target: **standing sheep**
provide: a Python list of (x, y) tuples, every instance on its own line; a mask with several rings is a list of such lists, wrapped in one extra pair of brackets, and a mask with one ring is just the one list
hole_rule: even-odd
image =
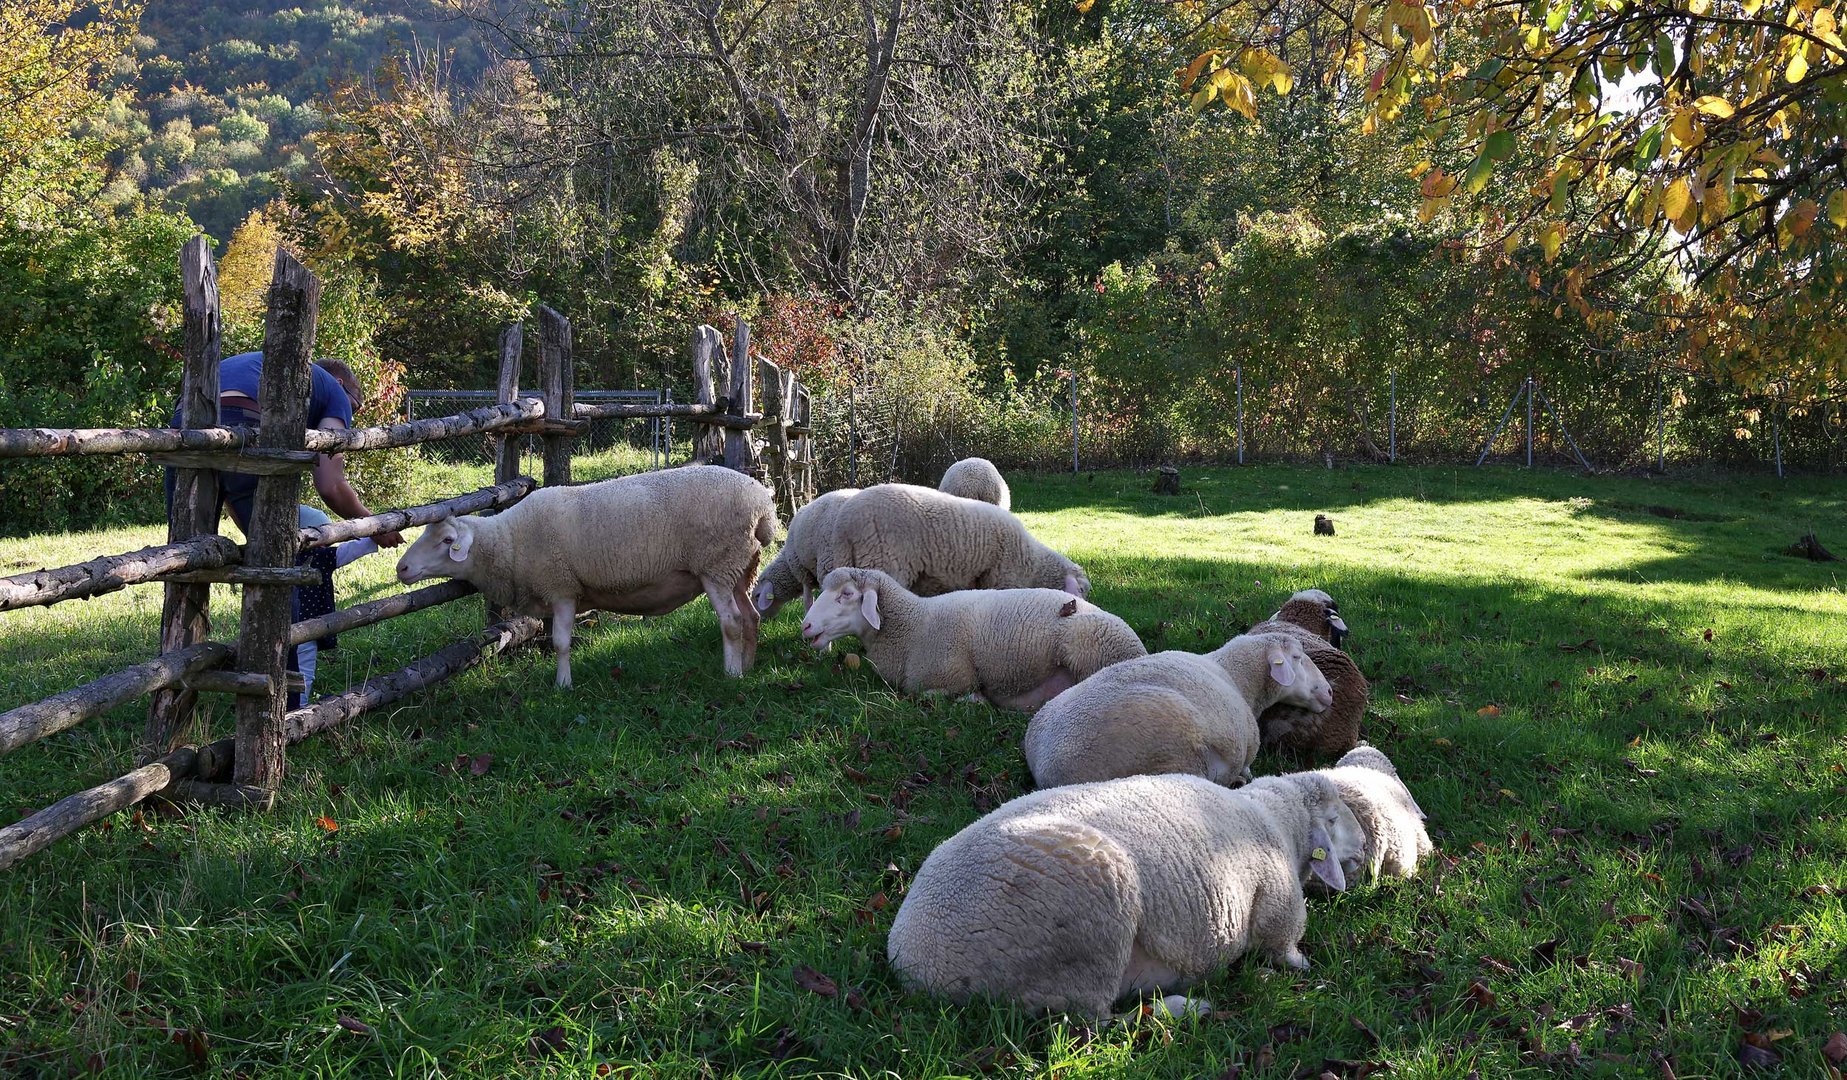
[(1357, 880), (1375, 880), (1383, 876), (1409, 878), (1416, 875), (1420, 861), (1435, 850), (1424, 823), (1427, 818), (1403, 782), (1389, 757), (1377, 748), (1362, 744), (1341, 757), (1335, 766), (1303, 775), (1321, 776), (1335, 783), (1365, 836), (1364, 852), (1350, 870), (1359, 871)]
[(1293, 635), (1262, 634), (1238, 636), (1210, 654), (1165, 651), (1108, 667), (1049, 701), (1033, 718), (1024, 736), (1024, 752), (1037, 785), (1047, 787), (1144, 774), (1187, 773), (1232, 787), (1245, 778), (1259, 748), (1257, 713), (1280, 699), (1322, 709), (1329, 703), (1329, 687)]
[(1038, 588), (1059, 589), (1080, 597), (1089, 595), (1089, 580), (1079, 565), (1032, 537), (1015, 515), (996, 506), (913, 485), (885, 484), (868, 488), (840, 505), (824, 528), (817, 531), (815, 572), (820, 578), (839, 566), (881, 569), (905, 587), (925, 596), (967, 589)]
[(1262, 743), (1300, 754), (1318, 756), (1342, 753), (1357, 745), (1369, 694), (1369, 684), (1352, 658), (1338, 647), (1348, 631), (1333, 599), (1323, 590), (1313, 589), (1296, 592), (1273, 617), (1252, 627), (1248, 633), (1287, 633), (1296, 635), (1332, 690), (1332, 701), (1324, 711), (1308, 711), (1288, 703), (1280, 703), (1260, 712), (1259, 725)]
[(947, 468), (938, 485), (938, 489), (946, 493), (989, 503), (1010, 511), (1010, 490), (999, 470), (985, 458), (971, 457), (957, 461)]
[(976, 694), (1004, 708), (1029, 711), (1106, 666), (1147, 653), (1137, 636), (1120, 618), (1066, 592), (1044, 589), (975, 590), (921, 598), (878, 569), (838, 568), (827, 574), (822, 590), (802, 622), (802, 636), (818, 649), (849, 633), (859, 637), (875, 670), (907, 693)]
[(816, 545), (819, 538), (830, 530), (833, 517), (840, 504), (858, 493), (858, 488), (844, 488), (823, 493), (797, 511), (788, 524), (785, 541), (772, 561), (764, 570), (752, 594), (753, 606), (763, 619), (771, 618), (786, 603), (800, 595), (806, 609), (818, 587), (820, 576), (816, 570)]
[(1310, 967), (1299, 946), (1308, 921), (1302, 883), (1312, 875), (1337, 890), (1345, 887), (1341, 862), (1355, 858), (1364, 839), (1331, 781), (1264, 779), (1234, 792), (1192, 776), (1141, 776), (1051, 789), (1016, 798), (970, 825), (935, 849), (920, 867), (893, 922), (887, 957), (906, 984), (962, 1001), (976, 994), (1008, 999), (1032, 1009), (1102, 1018), (1116, 999), (1131, 993), (1181, 989), (1215, 973), (1252, 947), (1273, 963), (1301, 970)]
[(776, 519), (770, 491), (741, 473), (719, 466), (689, 466), (582, 485), (541, 488), (510, 509), (491, 517), (448, 517), (428, 527), (398, 563), (397, 577), (405, 585), (433, 577), (458, 577), (476, 586), (493, 605), (536, 617), (550, 616), (557, 659), (557, 687), (571, 687), (570, 650), (575, 614), (594, 608), (621, 614), (659, 615), (675, 610), (705, 591), (722, 625), (726, 674), (740, 675), (754, 663), (758, 621), (748, 596), (763, 545), (774, 537)]

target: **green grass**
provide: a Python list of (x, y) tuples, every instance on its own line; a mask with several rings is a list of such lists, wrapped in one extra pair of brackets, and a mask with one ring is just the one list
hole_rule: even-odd
[[(884, 936), (908, 878), (935, 844), (1028, 785), (1018, 743), (1026, 718), (962, 702), (912, 701), (800, 643), (793, 609), (766, 625), (758, 668), (739, 681), (721, 677), (716, 623), (704, 601), (661, 619), (602, 618), (578, 635), (575, 692), (555, 693), (549, 655), (522, 652), (297, 749), (277, 812), (119, 815), (0, 876), (0, 1074), (223, 1075), (600, 1075), (602, 1063), (652, 1076), (751, 1074), (1138, 1076), (1314, 1077), (1329, 1059), (1390, 1064), (1394, 1077), (1628, 1076), (1730, 1077), (1747, 1033), (1780, 1055), (1780, 1077), (1825, 1077), (1821, 1046), (1847, 1013), (1847, 599), (1840, 570), (1778, 553), (1810, 528), (1840, 550), (1847, 484), (1833, 480), (1631, 480), (1503, 469), (1188, 470), (1183, 497), (1159, 500), (1135, 474), (1012, 479), (1017, 507), (1034, 532), (1085, 562), (1099, 603), (1125, 617), (1154, 649), (1213, 647), (1304, 586), (1328, 588), (1355, 632), (1349, 647), (1375, 685), (1367, 735), (1389, 751), (1430, 817), (1441, 853), (1419, 880), (1365, 888), (1311, 906), (1307, 978), (1241, 962), (1200, 989), (1220, 1011), (1197, 1025), (1084, 1028), (991, 1005), (953, 1006), (901, 991), (883, 958)], [(61, 688), (150, 652), (158, 593), (136, 590), (0, 619), (0, 709)], [(121, 772), (139, 728), (141, 709), (128, 708), (0, 760), (0, 813), (11, 815)], [(348, 635), (321, 688), (392, 668), (481, 622), (478, 600)], [(151, 543), (153, 530), (0, 542), (3, 572)], [(389, 560), (375, 556), (345, 572), (343, 604), (391, 592)], [(833, 998), (796, 984), (803, 965), (838, 984)], [(1333, 515), (1338, 536), (1311, 536), (1312, 513)]]

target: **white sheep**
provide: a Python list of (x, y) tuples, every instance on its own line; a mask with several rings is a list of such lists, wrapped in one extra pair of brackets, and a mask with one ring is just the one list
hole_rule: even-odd
[(1168, 650), (1108, 667), (1049, 701), (1032, 719), (1023, 739), (1026, 758), (1037, 785), (1047, 787), (1142, 774), (1187, 773), (1232, 786), (1246, 778), (1259, 748), (1258, 712), (1283, 699), (1310, 708), (1324, 708), (1330, 700), (1329, 687), (1294, 636), (1282, 634), (1241, 635), (1207, 655)]
[(493, 605), (534, 617), (551, 616), (559, 688), (571, 687), (570, 648), (574, 619), (578, 611), (597, 609), (623, 614), (658, 615), (673, 611), (705, 591), (722, 625), (726, 674), (740, 675), (754, 663), (758, 620), (748, 596), (764, 544), (774, 537), (776, 519), (771, 493), (757, 481), (724, 467), (699, 465), (625, 477), (585, 485), (541, 488), (504, 512), (491, 517), (449, 517), (428, 527), (400, 560), (396, 575), (405, 585), (433, 577), (460, 577), (478, 588)]
[(1302, 883), (1312, 875), (1336, 890), (1346, 887), (1341, 863), (1354, 858), (1364, 839), (1333, 783), (1315, 778), (1263, 778), (1235, 792), (1190, 775), (1144, 776), (1044, 790), (1014, 799), (967, 827), (935, 849), (920, 867), (895, 917), (888, 941), (889, 962), (908, 985), (959, 1000), (979, 995), (1011, 1000), (1031, 1009), (1101, 1018), (1122, 995), (1180, 989), (1207, 978), (1251, 948), (1275, 964), (1306, 970), (1310, 964), (1299, 948), (1308, 920)]
[(771, 618), (787, 602), (799, 596), (805, 609), (811, 603), (821, 576), (816, 570), (816, 546), (820, 537), (830, 529), (833, 516), (840, 504), (858, 493), (858, 488), (844, 488), (823, 493), (797, 511), (788, 524), (785, 539), (775, 558), (764, 569), (752, 593), (752, 605), (763, 619)]
[(1427, 819), (1387, 755), (1373, 746), (1362, 744), (1341, 757), (1335, 766), (1300, 775), (1316, 775), (1327, 778), (1337, 786), (1365, 836), (1364, 852), (1349, 869), (1360, 880), (1375, 880), (1382, 876), (1410, 878), (1416, 875), (1420, 862), (1435, 850), (1424, 823)]
[(1330, 595), (1320, 589), (1299, 590), (1270, 619), (1252, 626), (1247, 633), (1293, 633), (1301, 639), (1306, 653), (1331, 686), (1332, 701), (1324, 711), (1308, 711), (1287, 703), (1276, 704), (1260, 713), (1259, 724), (1262, 743), (1300, 754), (1328, 755), (1346, 752), (1358, 743), (1369, 695), (1369, 685), (1355, 661), (1338, 646), (1349, 630)]
[(1015, 515), (994, 505), (914, 485), (884, 484), (868, 488), (840, 504), (824, 527), (816, 531), (816, 574), (820, 577), (841, 566), (883, 570), (908, 589), (926, 596), (967, 589), (1034, 588), (1061, 589), (1078, 597), (1089, 595), (1089, 579), (1076, 563), (1032, 537)]
[(990, 503), (1004, 509), (1010, 509), (1010, 490), (999, 470), (985, 458), (971, 457), (957, 461), (948, 467), (939, 482), (938, 489), (946, 493)]
[(818, 649), (845, 635), (858, 635), (870, 662), (882, 677), (909, 693), (972, 694), (1001, 707), (1029, 711), (1106, 666), (1147, 653), (1140, 640), (1121, 618), (1057, 589), (1019, 589), (961, 591), (933, 597), (920, 597), (880, 570), (841, 567), (829, 572), (802, 623), (803, 638)]

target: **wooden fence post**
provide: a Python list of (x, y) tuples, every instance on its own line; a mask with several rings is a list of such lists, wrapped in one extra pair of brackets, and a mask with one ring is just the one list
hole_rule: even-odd
[[(729, 365), (729, 413), (742, 417), (753, 411), (752, 366), (749, 357), (750, 331), (747, 321), (740, 316), (737, 321), (734, 343)], [(756, 449), (754, 430), (745, 428), (726, 428), (724, 436), (724, 464), (761, 480), (762, 468)]]
[[(220, 307), (210, 241), (201, 234), (184, 245), (179, 258), (183, 285), (185, 352), (178, 422), (183, 429), (219, 426)], [(219, 491), (216, 471), (207, 468), (175, 469), (172, 500), (168, 510), (170, 544), (217, 532)], [(210, 634), (210, 584), (168, 583), (164, 588), (160, 653), (168, 653), (202, 642)], [(196, 692), (178, 686), (155, 692), (150, 704), (138, 764), (146, 764), (167, 754), (177, 733), (191, 721), (197, 702)]]
[[(724, 378), (722, 336), (717, 329), (708, 325), (700, 325), (695, 331), (693, 343), (693, 382), (696, 404), (716, 406), (715, 378), (718, 385), (729, 385)], [(699, 463), (715, 463), (722, 458), (724, 447), (723, 429), (710, 425), (699, 426), (694, 442), (694, 462)]]
[[(300, 450), (304, 445), (313, 351), (321, 285), (317, 278), (285, 250), (278, 250), (268, 296), (259, 402), (260, 422), (256, 446), (267, 449)], [(237, 723), (236, 782), (273, 791), (279, 788), (284, 773), (286, 693), (293, 586), (245, 585), (237, 658), (237, 670), (270, 678), (269, 695), (237, 697)], [(260, 477), (254, 495), (243, 565), (252, 567), (293, 567), (298, 553), (300, 473), (290, 471)]]
[(759, 357), (756, 366), (764, 397), (762, 407), (768, 434), (768, 450), (767, 473), (784, 521), (793, 515), (796, 505), (791, 479), (788, 426), (790, 413), (787, 380), (789, 374), (782, 372), (770, 359)]
[(807, 430), (800, 436), (799, 455), (801, 484), (798, 494), (803, 506), (814, 500), (817, 496), (813, 450), (814, 442), (811, 395), (808, 389), (796, 381), (792, 383), (796, 423)]
[[(509, 405), (518, 398), (523, 344), (522, 324), (515, 322), (502, 329), (499, 342), (499, 371), (496, 403)], [(494, 478), (496, 484), (504, 483), (520, 475), (520, 453), (525, 435), (502, 434), (496, 438), (497, 453)]]
[[(547, 419), (568, 423), (573, 420), (574, 390), (571, 326), (567, 319), (551, 308), (541, 305), (538, 312), (540, 327), (540, 388), (545, 402)], [(543, 481), (546, 486), (567, 485), (571, 482), (571, 456), (575, 435), (561, 432), (557, 434), (546, 434), (543, 439)]]

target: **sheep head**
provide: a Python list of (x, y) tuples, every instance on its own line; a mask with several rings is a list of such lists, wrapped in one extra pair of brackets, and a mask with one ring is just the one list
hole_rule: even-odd
[(467, 562), (474, 540), (474, 526), (468, 519), (449, 516), (426, 528), (398, 562), (396, 573), (400, 583), (409, 584), (435, 577), (456, 577)]
[(1335, 785), (1323, 777), (1301, 777), (1310, 815), (1310, 824), (1305, 862), (1300, 874), (1304, 882), (1315, 879), (1332, 891), (1344, 891), (1347, 883), (1347, 868), (1359, 866), (1364, 860), (1366, 848), (1365, 832)]
[(838, 638), (850, 635), (863, 637), (882, 628), (882, 620), (879, 609), (880, 592), (893, 584), (888, 576), (878, 571), (853, 568), (837, 568), (824, 579), (821, 592), (809, 607), (801, 626), (802, 636), (813, 648), (822, 649)]
[(801, 583), (785, 561), (778, 559), (767, 566), (752, 591), (751, 598), (753, 606), (762, 618), (771, 618), (787, 602), (802, 594), (803, 590)]
[(1314, 712), (1324, 712), (1333, 702), (1332, 690), (1325, 677), (1294, 638), (1285, 634), (1264, 635), (1268, 642), (1265, 652), (1267, 677), (1274, 685), (1278, 702), (1296, 705)]
[(1083, 568), (1070, 559), (1060, 556), (1063, 571), (1062, 582), (1058, 587), (1063, 591), (1080, 598), (1087, 598), (1091, 588), (1091, 583)]
[(1329, 594), (1319, 588), (1297, 591), (1271, 618), (1285, 621), (1301, 627), (1339, 647), (1349, 628), (1338, 613), (1338, 606)]

